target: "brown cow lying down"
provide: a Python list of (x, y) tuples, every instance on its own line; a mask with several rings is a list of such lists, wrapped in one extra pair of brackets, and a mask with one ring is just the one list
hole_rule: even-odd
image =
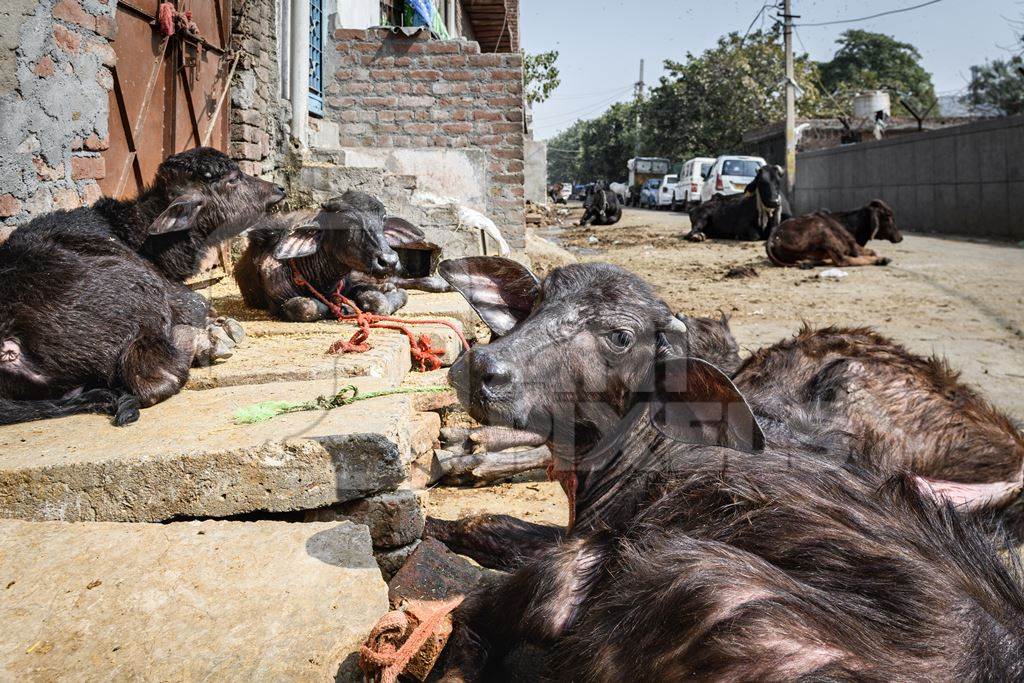
[(887, 265), (891, 259), (878, 256), (874, 251), (863, 247), (871, 239), (887, 239), (894, 243), (902, 242), (902, 236), (896, 227), (892, 210), (883, 202), (876, 200), (859, 210), (834, 214), (819, 212), (787, 220), (775, 228), (766, 243), (766, 252), (772, 263), (778, 266), (808, 268), (829, 263), (845, 267), (869, 265)]
[[(1015, 678), (1024, 674), (1024, 592), (981, 529), (933, 499), (929, 487), (907, 473), (888, 477), (857, 466), (878, 456), (845, 452), (842, 434), (829, 447), (827, 430), (798, 431), (778, 446), (771, 446), (739, 391), (721, 372), (702, 360), (678, 357), (688, 331), (638, 278), (610, 265), (588, 264), (555, 269), (541, 287), (522, 266), (506, 260), (472, 258), (442, 264), (441, 274), (463, 293), (501, 337), (464, 355), (451, 370), (451, 379), (470, 414), (483, 423), (544, 434), (568, 491), (575, 491), (576, 524), (568, 531), (494, 515), (453, 522), (428, 521), (428, 533), (490, 566), (521, 567), (513, 576), (477, 590), (458, 611), (445, 672), (449, 680), (487, 680), (507, 649), (527, 640), (547, 646), (555, 680), (617, 680), (853, 678)], [(804, 436), (815, 436), (814, 447), (803, 446)]]
[(802, 418), (810, 407), (833, 428), (851, 436), (851, 451), (875, 453), (871, 466), (888, 470), (907, 469), (926, 479), (935, 490), (965, 508), (1000, 507), (1018, 498), (1024, 479), (1024, 437), (1010, 419), (961, 381), (944, 359), (917, 357), (895, 342), (867, 328), (827, 328), (815, 330), (806, 327), (794, 337), (753, 353), (732, 377), (751, 402), (763, 425), (770, 433), (772, 425)]

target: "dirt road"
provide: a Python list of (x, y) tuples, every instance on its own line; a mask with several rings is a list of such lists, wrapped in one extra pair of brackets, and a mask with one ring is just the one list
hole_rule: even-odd
[[(963, 373), (964, 379), (1016, 419), (1024, 421), (1024, 249), (1014, 246), (907, 234), (901, 244), (873, 243), (872, 248), (894, 260), (888, 267), (846, 268), (847, 277), (836, 281), (817, 277), (822, 270), (777, 269), (768, 263), (762, 243), (713, 242), (689, 243), (679, 238), (690, 229), (685, 214), (628, 209), (619, 224), (610, 227), (550, 228), (540, 234), (564, 245), (585, 261), (606, 261), (626, 268), (645, 278), (674, 309), (690, 314), (715, 315), (719, 309), (732, 316), (731, 326), (745, 353), (793, 334), (802, 325), (872, 325), (920, 354), (941, 354)], [(431, 497), (431, 513), (450, 518), (473, 512), (505, 512), (536, 521), (565, 522), (564, 498), (556, 484), (510, 484), (476, 491), (436, 489)], [(746, 277), (727, 277), (729, 269), (750, 266), (757, 274)]]

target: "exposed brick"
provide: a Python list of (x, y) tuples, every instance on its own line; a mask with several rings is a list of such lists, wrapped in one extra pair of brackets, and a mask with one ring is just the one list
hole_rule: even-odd
[(77, 191), (73, 189), (60, 189), (53, 192), (52, 198), (55, 208), (69, 210), (81, 206), (81, 200)]
[(355, 29), (336, 29), (334, 33), (334, 38), (339, 41), (363, 41), (367, 40), (367, 33), (365, 30)]
[(86, 12), (76, 0), (62, 0), (54, 7), (53, 14), (54, 18), (76, 24), (83, 27), (93, 30), (96, 24), (94, 17)]
[(452, 134), (454, 135), (470, 133), (473, 129), (472, 123), (466, 122), (456, 122), (442, 125), (442, 130), (447, 134)]
[(16, 198), (11, 194), (4, 194), (0, 196), (0, 217), (7, 217), (14, 216), (20, 213), (22, 209), (22, 202)]
[(82, 201), (84, 205), (92, 205), (101, 198), (102, 193), (97, 183), (84, 183), (81, 191)]
[(52, 76), (54, 73), (54, 64), (50, 56), (46, 55), (39, 60), (33, 69), (33, 72), (38, 76), (44, 78)]
[(81, 44), (81, 36), (61, 25), (55, 25), (53, 28), (53, 34), (56, 44), (63, 50), (70, 53), (77, 53)]
[(101, 179), (105, 177), (105, 162), (103, 158), (99, 156), (73, 156), (71, 160), (72, 176), (75, 180), (88, 179)]
[(106, 16), (96, 17), (95, 30), (97, 34), (111, 40), (116, 39), (116, 22), (113, 18)]

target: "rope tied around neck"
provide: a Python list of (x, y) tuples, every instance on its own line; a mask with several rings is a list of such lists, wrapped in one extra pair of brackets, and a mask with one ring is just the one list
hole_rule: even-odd
[[(469, 345), (461, 330), (452, 321), (429, 318), (405, 319), (365, 312), (342, 293), (347, 285), (347, 278), (341, 278), (329, 299), (320, 293), (303, 275), (294, 260), (288, 260), (294, 284), (309, 291), (311, 295), (325, 305), (339, 322), (355, 323), (359, 328), (349, 340), (340, 339), (327, 350), (328, 354), (347, 353), (362, 353), (372, 348), (368, 342), (371, 329), (389, 329), (401, 332), (409, 339), (412, 358), (421, 372), (440, 369), (442, 365), (440, 357), (444, 355), (445, 350), (433, 347), (427, 334), (415, 335), (408, 325), (434, 324), (447, 326), (456, 334), (465, 350), (469, 350)], [(345, 308), (354, 312), (346, 313)]]

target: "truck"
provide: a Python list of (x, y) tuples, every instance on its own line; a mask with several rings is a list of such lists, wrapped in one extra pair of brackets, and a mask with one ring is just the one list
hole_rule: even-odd
[(628, 160), (627, 165), (629, 176), (628, 182), (630, 194), (627, 203), (634, 206), (639, 206), (640, 192), (641, 186), (648, 180), (654, 178), (662, 178), (669, 173), (671, 164), (670, 159), (653, 157), (637, 157)]

